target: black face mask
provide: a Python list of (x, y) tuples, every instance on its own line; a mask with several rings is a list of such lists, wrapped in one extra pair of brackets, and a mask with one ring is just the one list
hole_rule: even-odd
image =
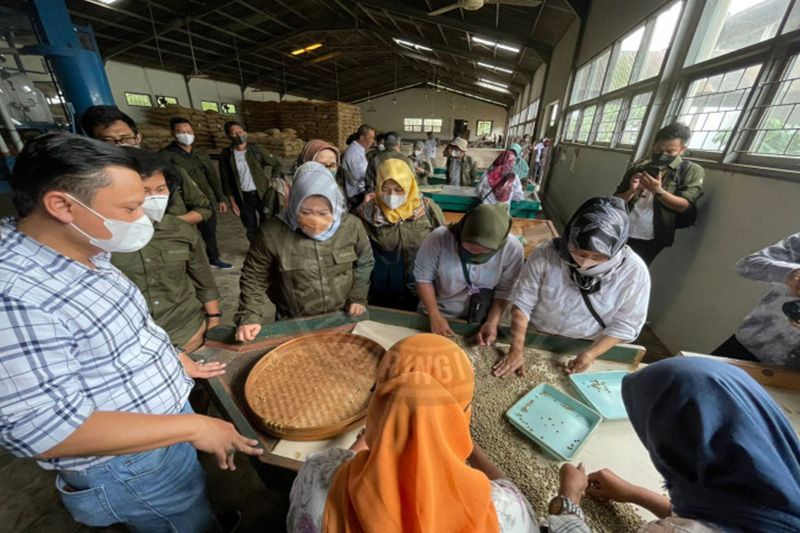
[(247, 134), (241, 134), (243, 135), (238, 135), (230, 137), (230, 138), (232, 145), (237, 146), (241, 145), (245, 143), (247, 139)]
[(660, 152), (653, 151), (651, 155), (651, 162), (660, 166), (667, 166), (671, 164), (678, 156), (669, 156)]

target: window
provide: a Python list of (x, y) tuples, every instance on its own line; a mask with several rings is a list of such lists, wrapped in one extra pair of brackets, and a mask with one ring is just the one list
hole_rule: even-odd
[(703, 62), (770, 39), (776, 35), (790, 0), (730, 0), (707, 3), (699, 24), (686, 61), (687, 66)]
[(592, 105), (584, 108), (578, 127), (576, 138), (576, 142), (587, 143), (591, 132), (591, 129), (596, 111), (596, 106)]
[(695, 150), (715, 152), (720, 152), (725, 148), (745, 104), (746, 99), (755, 82), (760, 69), (760, 64), (697, 79), (691, 82), (677, 112), (677, 120), (688, 125), (693, 131), (688, 147)]
[(552, 127), (556, 124), (558, 117), (559, 109), (559, 105), (558, 101), (554, 101), (556, 102), (551, 103), (549, 107), (550, 111), (549, 118), (549, 126)]
[(532, 121), (536, 119), (538, 114), (539, 100), (537, 99), (529, 105), (528, 109), (527, 118), (528, 121)]
[(608, 49), (576, 72), (576, 75), (572, 93), (571, 103), (579, 103), (597, 97), (601, 91), (606, 70), (611, 51)]
[(800, 56), (795, 55), (790, 60), (783, 74), (769, 105), (765, 109), (754, 132), (753, 140), (750, 145), (750, 153), (762, 155), (800, 157), (800, 108)]
[(573, 110), (568, 115), (563, 137), (565, 141), (574, 141), (576, 136), (576, 129), (580, 115), (580, 110)]
[(441, 133), (443, 123), (443, 119), (423, 119), (423, 127), (425, 132)]
[(169, 106), (178, 106), (178, 101), (176, 97), (160, 95), (156, 95), (156, 106), (160, 108), (165, 108)]
[(207, 101), (201, 101), (201, 109), (204, 111), (214, 111), (219, 112), (219, 106), (217, 102)]
[(624, 125), (619, 143), (622, 145), (631, 146), (636, 143), (652, 93), (648, 92), (634, 96), (631, 102)]
[(606, 102), (603, 106), (599, 119), (598, 127), (596, 132), (595, 141), (599, 143), (606, 143), (610, 144), (616, 131), (623, 99), (617, 99)]
[(655, 20), (648, 43), (644, 50), (644, 55), (639, 73), (635, 77), (634, 81), (639, 81), (649, 79), (659, 74), (663, 61), (670, 46), (683, 7), (682, 2), (676, 2), (670, 7), (658, 15)]
[(126, 103), (130, 106), (141, 107), (153, 107), (151, 96), (149, 94), (139, 93), (125, 92)]
[(404, 132), (415, 132), (419, 133), (423, 132), (422, 127), (423, 122), (421, 118), (404, 118)]
[(628, 85), (637, 55), (641, 45), (645, 30), (645, 26), (641, 26), (630, 34), (614, 45), (613, 53), (610, 68), (610, 75), (604, 92), (613, 91)]
[(478, 120), (476, 126), (476, 133), (478, 136), (489, 135), (491, 134), (492, 130), (493, 121), (489, 120)]
[(237, 107), (235, 104), (229, 103), (221, 103), (220, 109), (223, 114), (236, 114), (237, 112)]

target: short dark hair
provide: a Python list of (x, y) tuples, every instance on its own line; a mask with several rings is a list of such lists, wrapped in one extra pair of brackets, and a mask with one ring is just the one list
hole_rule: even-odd
[(367, 124), (361, 124), (358, 129), (356, 133), (357, 134), (357, 138), (368, 135), (370, 131), (375, 131), (375, 128)]
[(178, 190), (183, 181), (176, 166), (165, 157), (158, 153), (142, 150), (131, 146), (121, 147), (126, 153), (137, 162), (140, 168), (139, 171), (142, 179), (147, 179), (159, 172), (163, 174), (168, 188), (170, 192), (170, 198), (167, 206), (172, 206), (174, 198), (172, 193)]
[(375, 138), (375, 142), (379, 144), (380, 143), (384, 141), (386, 137), (386, 133), (382, 132), (379, 133), (378, 132)]
[(385, 148), (392, 148), (396, 147), (400, 145), (402, 141), (401, 140), (400, 134), (394, 131), (390, 131), (385, 134), (384, 138), (384, 142)]
[(239, 126), (243, 129), (245, 129), (243, 125), (240, 122), (231, 120), (224, 123), (224, 131), (225, 135), (228, 135), (231, 128), (235, 126)]
[(26, 217), (32, 213), (46, 193), (54, 190), (65, 191), (90, 206), (97, 190), (110, 184), (110, 180), (105, 169), (110, 166), (119, 166), (140, 172), (140, 164), (120, 147), (82, 136), (66, 133), (47, 133), (27, 142), (16, 160), (11, 179), (12, 201), (20, 217)]
[(679, 122), (675, 122), (665, 126), (658, 131), (655, 136), (654, 143), (665, 140), (670, 141), (668, 140), (681, 139), (683, 147), (687, 145), (692, 133), (690, 128), (684, 124)]
[(103, 127), (107, 127), (115, 121), (122, 121), (126, 123), (136, 135), (139, 133), (136, 123), (131, 117), (124, 113), (114, 106), (104, 105), (99, 105), (91, 107), (85, 111), (81, 118), (80, 122), (81, 128), (85, 135), (94, 138), (94, 129), (99, 126)]
[(345, 144), (349, 146), (351, 144), (356, 141), (359, 137), (358, 132), (353, 132), (355, 133), (350, 134), (346, 140)]
[(188, 124), (191, 126), (193, 126), (191, 122), (187, 119), (182, 117), (172, 117), (170, 120), (170, 129), (173, 130), (177, 125), (182, 124)]

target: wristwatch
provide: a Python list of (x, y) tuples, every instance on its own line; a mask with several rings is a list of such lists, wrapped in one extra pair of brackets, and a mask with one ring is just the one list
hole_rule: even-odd
[(661, 190), (663, 191), (656, 191), (654, 194), (655, 197), (657, 198), (661, 197), (664, 193), (665, 191)]
[(207, 313), (205, 314), (206, 318), (221, 318), (223, 315), (222, 311), (217, 312), (219, 313), (215, 313), (211, 314)]
[(570, 514), (574, 514), (584, 521), (585, 521), (585, 516), (583, 510), (569, 498), (565, 496), (560, 495), (553, 498), (548, 505), (548, 510), (549, 514), (557, 515)]

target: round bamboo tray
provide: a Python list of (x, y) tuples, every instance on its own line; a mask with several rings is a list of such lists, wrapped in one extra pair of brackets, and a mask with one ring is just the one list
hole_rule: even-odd
[(324, 440), (335, 436), (365, 417), (379, 362), (386, 350), (374, 341), (358, 335), (325, 333), (305, 336), (286, 342), (265, 355), (251, 370), (245, 384), (245, 400), (251, 413), (264, 431), (275, 437), (292, 440)]

